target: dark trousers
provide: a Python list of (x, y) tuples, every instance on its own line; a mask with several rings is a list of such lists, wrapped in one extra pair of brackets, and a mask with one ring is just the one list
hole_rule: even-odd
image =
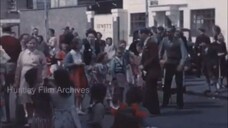
[(150, 78), (152, 79), (147, 78), (146, 81), (146, 85), (144, 89), (143, 105), (143, 106), (147, 108), (151, 114), (160, 114), (159, 99), (158, 100), (157, 85), (157, 79)]
[(10, 120), (10, 113), (9, 98), (9, 93), (11, 93), (7, 91), (7, 88), (11, 88), (10, 87), (14, 82), (14, 74), (6, 74), (5, 77), (5, 86), (6, 84), (4, 91), (5, 104), (6, 114), (6, 118), (7, 120), (5, 121), (9, 122)]
[(176, 70), (177, 66), (178, 65), (172, 64), (166, 64), (165, 69), (166, 69), (165, 78), (164, 92), (163, 97), (163, 105), (167, 105), (169, 104), (169, 100), (171, 95), (171, 86), (173, 77), (175, 74), (175, 78), (177, 89), (177, 105), (183, 107), (184, 103), (183, 102), (183, 73), (181, 70), (180, 72)]

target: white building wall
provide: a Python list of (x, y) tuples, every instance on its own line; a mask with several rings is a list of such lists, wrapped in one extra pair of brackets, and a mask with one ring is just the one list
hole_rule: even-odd
[(105, 40), (108, 36), (109, 37), (113, 38), (113, 19), (112, 14), (107, 14), (109, 15), (95, 15), (94, 18), (94, 28), (96, 31), (101, 32), (103, 36), (103, 37), (101, 38)]
[[(188, 0), (188, 9), (190, 9), (186, 11), (189, 11), (189, 13), (191, 9), (192, 10), (201, 9), (210, 9), (214, 8), (215, 10), (215, 24), (221, 27), (221, 30), (225, 38), (226, 42), (228, 41), (228, 29), (227, 31), (228, 27), (228, 10), (227, 12), (228, 6), (228, 1), (226, 0), (197, 0), (197, 2), (193, 0)], [(186, 27), (191, 25), (190, 24), (190, 22), (188, 26), (186, 22)], [(190, 18), (190, 13), (189, 14), (189, 20)], [(228, 43), (227, 44), (228, 46)]]
[(128, 27), (127, 26), (128, 32), (127, 31), (128, 37), (128, 44), (130, 44), (132, 42), (133, 38), (130, 34), (130, 28), (131, 26), (130, 21), (130, 17), (131, 13), (145, 13), (146, 11), (146, 0), (123, 0), (123, 6), (124, 10), (127, 10), (128, 14), (128, 23), (126, 24)]

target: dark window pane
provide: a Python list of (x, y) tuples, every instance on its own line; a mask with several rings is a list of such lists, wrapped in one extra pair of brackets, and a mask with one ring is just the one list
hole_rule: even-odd
[(203, 10), (192, 10), (191, 13), (191, 26), (192, 34), (193, 36), (197, 36), (198, 34), (197, 32), (198, 28), (202, 28), (201, 27), (205, 29), (207, 34), (210, 36), (212, 36), (212, 26), (213, 26), (215, 22), (214, 23), (215, 19), (215, 9), (207, 9)]

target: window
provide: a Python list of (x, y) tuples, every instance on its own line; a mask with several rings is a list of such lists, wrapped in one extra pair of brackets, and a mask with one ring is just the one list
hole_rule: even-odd
[(72, 6), (76, 6), (78, 1), (79, 0), (51, 0), (51, 6), (52, 8), (63, 7)]
[(205, 29), (207, 34), (210, 36), (214, 35), (212, 33), (212, 26), (214, 26), (215, 22), (215, 9), (205, 9), (203, 10), (192, 10), (191, 13), (191, 26), (192, 34), (193, 36), (197, 36), (198, 34), (198, 30), (199, 28), (203, 28)]
[(146, 26), (146, 14), (144, 13), (133, 13), (135, 14), (131, 14), (130, 19), (131, 17), (131, 27), (130, 34), (132, 35), (134, 31), (138, 30), (139, 29), (147, 27)]
[(182, 28), (184, 27), (184, 18), (183, 15), (184, 17), (183, 12), (184, 11), (180, 11), (179, 16), (179, 27)]
[(26, 4), (27, 8), (28, 9), (33, 9), (33, 1), (31, 0), (27, 0), (26, 2), (27, 6)]
[(8, 0), (8, 7), (9, 11), (13, 12), (11, 11), (17, 11), (17, 4), (16, 0)]
[(158, 5), (158, 0), (150, 0), (150, 4), (151, 6), (156, 5)]

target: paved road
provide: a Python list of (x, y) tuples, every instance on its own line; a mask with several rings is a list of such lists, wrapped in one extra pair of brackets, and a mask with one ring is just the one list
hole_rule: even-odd
[[(185, 106), (183, 110), (177, 110), (176, 107), (175, 103), (175, 99), (174, 95), (172, 99), (173, 103), (169, 106), (171, 107), (167, 108), (161, 110), (162, 114), (159, 116), (150, 118), (150, 123), (151, 121), (152, 126), (155, 126), (159, 128), (228, 128), (228, 124), (227, 121), (228, 119), (227, 114), (227, 110), (228, 106), (226, 100), (222, 100), (209, 98), (202, 97), (189, 95), (185, 95)], [(114, 119), (110, 116), (106, 116), (105, 120), (104, 121), (104, 128), (110, 128), (111, 125)]]

